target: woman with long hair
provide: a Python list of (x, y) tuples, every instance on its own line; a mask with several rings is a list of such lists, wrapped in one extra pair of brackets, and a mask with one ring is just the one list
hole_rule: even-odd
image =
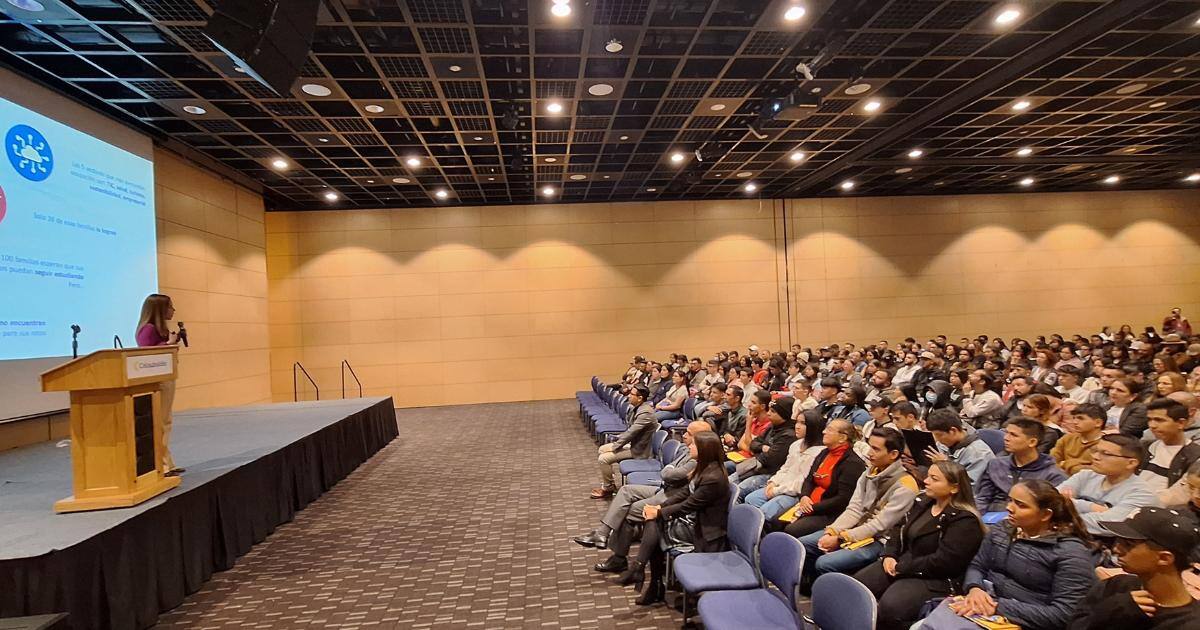
[(890, 531), (880, 560), (859, 571), (854, 577), (870, 589), (879, 602), (876, 630), (905, 630), (920, 617), (920, 610), (927, 600), (961, 593), (961, 579), (982, 543), (986, 530), (975, 507), (970, 478), (965, 468), (957, 462), (946, 460), (932, 463), (924, 482), (924, 494), (918, 497), (902, 521)]
[(803, 413), (803, 420), (795, 423), (795, 433), (797, 440), (790, 446), (786, 460), (783, 465), (769, 480), (765, 487), (751, 492), (745, 499), (745, 503), (759, 508), (769, 520), (786, 511), (799, 502), (799, 495), (817, 457), (825, 448), (823, 441), (825, 418), (815, 409), (809, 409)]
[(1175, 392), (1187, 392), (1188, 388), (1187, 379), (1180, 373), (1176, 371), (1168, 371), (1159, 373), (1155, 381), (1155, 398), (1164, 398)]
[[(170, 296), (159, 294), (151, 294), (144, 300), (135, 334), (135, 338), (139, 347), (174, 345), (179, 341), (177, 332), (168, 330), (168, 322), (174, 318), (175, 310)], [(163, 473), (168, 476), (177, 476), (186, 470), (175, 465), (169, 446), (169, 440), (173, 422), (172, 408), (175, 391), (175, 380), (168, 380), (160, 383), (162, 415), (160, 448), (161, 458), (159, 465)]]
[(1037, 421), (1045, 427), (1042, 438), (1038, 444), (1038, 451), (1048, 454), (1065, 432), (1055, 422), (1057, 415), (1057, 407), (1054, 402), (1049, 396), (1042, 394), (1032, 394), (1021, 401), (1019, 407), (1021, 414)]
[(955, 630), (979, 627), (965, 617), (972, 615), (998, 615), (1025, 630), (1047, 630), (1063, 628), (1096, 579), (1093, 571), (1095, 564), (1088, 535), (1071, 500), (1062, 495), (1051, 483), (1043, 480), (1028, 480), (1015, 483), (1009, 494), (1008, 519), (990, 529), (966, 572), (963, 584), (964, 596), (945, 599), (922, 625), (922, 630)]
[[(726, 529), (731, 488), (724, 466), (725, 454), (720, 438), (714, 432), (704, 431), (694, 435), (689, 449), (696, 465), (689, 475), (688, 491), (660, 505), (646, 505), (643, 511), (645, 524), (637, 557), (619, 577), (617, 583), (625, 585), (633, 584), (642, 595), (635, 602), (640, 605), (650, 605), (665, 600), (664, 574), (666, 553), (672, 549), (701, 552), (723, 551), (727, 546)], [(644, 585), (647, 564), (650, 569), (650, 585)]]
[(1035, 357), (1035, 364), (1031, 372), (1031, 376), (1035, 382), (1053, 386), (1057, 384), (1057, 375), (1053, 368), (1058, 358), (1052, 349), (1045, 347), (1041, 347), (1036, 350)]

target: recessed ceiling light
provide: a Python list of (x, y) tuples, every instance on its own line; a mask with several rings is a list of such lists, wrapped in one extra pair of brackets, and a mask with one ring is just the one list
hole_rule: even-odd
[(318, 137), (317, 140), (322, 143), (327, 143), (331, 140), (325, 137)]
[(411, 182), (410, 178), (400, 177), (395, 177), (390, 181), (397, 184), (407, 184)]
[(1159, 101), (1152, 103), (1148, 106), (1151, 108), (1160, 108), (1165, 106), (1168, 104), (1164, 101)]
[(855, 187), (855, 183), (851, 180), (847, 180), (840, 184), (840, 188), (847, 191), (851, 190)]
[(553, 157), (546, 157), (545, 156), (544, 161), (548, 163), (553, 163), (557, 162), (557, 158)]
[(234, 67), (234, 71), (238, 73), (245, 74), (247, 73), (247, 70), (243, 67), (239, 65)]
[(322, 97), (330, 96), (333, 92), (330, 88), (323, 85), (313, 83), (303, 84), (301, 88), (303, 92), (313, 96)]
[(1033, 153), (1033, 149), (1028, 147), (1020, 148), (1016, 153), (1016, 155), (1022, 157), (1027, 157)]
[(207, 113), (207, 110), (202, 107), (193, 105), (188, 105), (183, 107), (183, 110), (187, 113), (195, 115), (203, 115)]
[(908, 173), (913, 171), (913, 167), (901, 167), (903, 168), (899, 168), (894, 171), (895, 174), (903, 174)]
[(1021, 11), (1015, 8), (1011, 8), (1003, 11), (994, 18), (994, 22), (999, 25), (1006, 25), (1011, 24), (1017, 20), (1021, 15)]
[(421, 161), (415, 157), (411, 157), (406, 160), (406, 164), (410, 167), (418, 167), (421, 165)]
[(623, 45), (621, 41), (615, 38), (608, 41), (605, 46), (605, 50), (611, 53), (617, 53), (623, 51)]
[(619, 141), (620, 140), (624, 141), (629, 139), (629, 136), (627, 135), (623, 135), (619, 137)]
[(911, 149), (907, 154), (908, 157), (912, 159), (920, 158), (924, 154), (923, 150), (919, 149)]
[[(553, 114), (557, 114), (563, 112), (563, 104), (556, 102), (550, 102), (546, 107), (547, 111)], [(558, 6), (565, 6), (563, 5), (555, 5)]]
[(610, 94), (614, 91), (614, 87), (612, 85), (604, 83), (600, 83), (590, 86), (588, 89), (589, 94), (596, 96), (605, 96)]
[(744, 188), (746, 192), (755, 192), (758, 188), (756, 184), (752, 182), (746, 184)]
[(1174, 68), (1170, 71), (1174, 74), (1177, 74), (1182, 73), (1186, 71), (1186, 67), (1182, 66)]
[(490, 181), (495, 181), (495, 177), (488, 177), (487, 180)]
[(605, 175), (604, 174), (603, 179), (610, 179), (610, 177), (609, 175)]
[(570, 178), (572, 180), (578, 181), (586, 179), (586, 175), (578, 174), (574, 175), (571, 175)]
[(542, 189), (542, 194), (545, 196), (553, 196), (556, 191), (553, 187), (547, 186)]
[(373, 179), (369, 179), (365, 181), (370, 184), (376, 183), (375, 182), (375, 180)]
[(788, 21), (797, 21), (804, 17), (806, 11), (804, 7), (800, 6), (791, 6), (784, 14), (784, 19)]
[(880, 101), (874, 99), (869, 101), (864, 104), (863, 109), (868, 112), (876, 112), (881, 108), (882, 104)]
[(1027, 177), (1020, 180), (1019, 184), (1026, 187), (1031, 186), (1035, 183), (1035, 179), (1031, 177)]
[(946, 183), (943, 181), (939, 181), (934, 183), (935, 186), (942, 186)]
[(1193, 173), (1184, 178), (1184, 181), (1191, 182), (1200, 182), (1200, 173)]
[(1149, 86), (1144, 83), (1136, 83), (1134, 84), (1126, 85), (1119, 88), (1115, 91), (1116, 94), (1125, 95), (1135, 93), (1145, 89)]
[(435, 196), (439, 199), (445, 199), (448, 197), (448, 193), (445, 189), (440, 189), (435, 192)]
[(1115, 184), (1120, 181), (1120, 177), (1116, 175), (1111, 175), (1101, 180), (1106, 184)]
[(554, 4), (551, 8), (551, 13), (557, 17), (565, 17), (571, 15), (571, 9), (570, 4), (560, 3), (558, 4)]
[(858, 95), (866, 92), (870, 90), (872, 86), (867, 83), (857, 83), (848, 87), (843, 91), (848, 95)]
[(746, 178), (750, 177), (754, 174), (753, 173), (748, 171), (744, 171), (742, 172), (738, 172), (735, 177), (742, 178)]
[(475, 141), (483, 141), (484, 138), (481, 136), (474, 136), (473, 139)]
[(381, 113), (385, 110), (381, 105), (371, 104), (373, 105), (368, 105), (363, 108), (370, 113)]
[(331, 191), (324, 194), (324, 198), (329, 201), (336, 201), (339, 197), (337, 193)]
[(684, 153), (676, 152), (671, 155), (670, 160), (674, 163), (681, 163), (685, 158)]
[(463, 71), (462, 70), (462, 66), (455, 64), (456, 65), (451, 65), (448, 67), (449, 71), (456, 73)]
[(1023, 111), (1028, 109), (1033, 104), (1027, 100), (1019, 100), (1011, 105), (1011, 109), (1015, 111)]
[(285, 160), (281, 158), (275, 158), (271, 163), (272, 167), (278, 170), (288, 169), (289, 163)]
[(799, 162), (805, 160), (806, 154), (802, 151), (795, 151), (789, 155), (789, 159), (793, 162)]
[(717, 103), (710, 106), (710, 111), (721, 111), (725, 110), (727, 106), (721, 103)]
[(647, 192), (657, 192), (657, 188), (651, 187), (652, 188), (647, 188)]
[(1134, 153), (1138, 151), (1140, 147), (1132, 146), (1126, 148), (1122, 150), (1122, 152), (1127, 153)]

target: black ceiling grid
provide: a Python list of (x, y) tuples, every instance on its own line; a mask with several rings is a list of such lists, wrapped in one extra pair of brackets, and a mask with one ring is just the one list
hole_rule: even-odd
[[(1196, 186), (1183, 178), (1200, 170), (1200, 2), (1123, 0), (571, 0), (572, 16), (551, 16), (552, 0), (324, 0), (313, 48), (296, 88), (281, 97), (250, 79), (201, 35), (214, 0), (61, 0), (42, 23), (22, 23), (0, 13), (0, 61), (153, 133), (184, 144), (264, 186), (269, 209), (373, 208), (743, 197), (751, 180), (763, 196), (889, 195)], [(811, 117), (796, 121), (758, 121), (764, 139), (748, 132), (762, 100), (794, 89), (794, 67), (823, 55), (815, 80), (802, 85), (824, 98)], [(998, 12), (1016, 4), (1024, 14), (1006, 29), (992, 23)], [(795, 2), (808, 10), (802, 21), (786, 22), (782, 13)], [(324, 84), (332, 93), (322, 98), (299, 91), (304, 83)], [(1135, 5), (1141, 8), (1109, 27), (1104, 18)], [(613, 86), (611, 95), (588, 93), (598, 82)], [(505, 112), (518, 112), (518, 127), (506, 128)], [(1037, 51), (1065, 51), (1037, 64)], [(291, 163), (285, 172), (270, 167), (276, 157)], [(559, 116), (545, 110), (551, 100), (565, 107)], [(616, 54), (604, 49), (612, 38), (624, 45)], [(878, 98), (880, 110), (869, 114), (862, 105)], [(203, 106), (205, 115), (187, 114), (184, 105)], [(1031, 103), (1023, 112), (1011, 109), (1020, 99)]]

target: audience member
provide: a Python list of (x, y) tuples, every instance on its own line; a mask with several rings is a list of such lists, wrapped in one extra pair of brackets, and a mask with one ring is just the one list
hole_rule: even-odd
[(949, 410), (944, 409), (932, 411), (925, 424), (937, 443), (936, 451), (932, 450), (926, 454), (931, 461), (953, 461), (966, 469), (972, 484), (977, 483), (984, 473), (989, 463), (995, 456), (990, 447), (980, 439), (976, 432), (968, 425), (964, 425), (961, 419)]
[(748, 417), (743, 432), (731, 449), (738, 452), (744, 457), (749, 458), (755, 454), (750, 450), (753, 441), (764, 434), (771, 426), (771, 422), (768, 413), (772, 395), (768, 391), (759, 389), (748, 399)]
[(1009, 421), (1005, 428), (1004, 442), (1006, 454), (992, 459), (975, 487), (975, 497), (978, 510), (988, 519), (989, 515), (1003, 512), (1008, 507), (1010, 490), (1016, 482), (1029, 480), (1044, 480), (1055, 486), (1066, 480), (1067, 476), (1055, 466), (1053, 459), (1048, 455), (1039, 452), (1037, 448), (1045, 429), (1042, 424), (1030, 418), (1019, 417)]
[(1050, 453), (1057, 466), (1067, 474), (1072, 475), (1089, 467), (1092, 462), (1092, 452), (1102, 437), (1106, 414), (1097, 404), (1083, 404), (1073, 408), (1072, 415), (1071, 431), (1059, 439)]
[(765, 486), (752, 492), (745, 497), (745, 502), (760, 509), (767, 520), (773, 519), (796, 505), (817, 458), (826, 448), (822, 441), (826, 421), (814, 410), (809, 410), (803, 413), (801, 422), (794, 422), (795, 440), (789, 448), (786, 460), (776, 473), (770, 477)]
[(858, 433), (847, 420), (835, 420), (827, 423), (822, 433), (822, 443), (826, 448), (815, 457), (810, 473), (804, 482), (796, 505), (778, 517), (778, 523), (773, 524), (772, 529), (783, 529), (790, 535), (800, 537), (822, 530), (836, 519), (846, 508), (865, 469), (864, 461), (853, 453), (853, 445)]
[(629, 391), (628, 400), (631, 408), (630, 416), (627, 420), (628, 428), (613, 441), (599, 446), (598, 464), (600, 471), (601, 487), (592, 490), (591, 496), (595, 499), (602, 499), (612, 496), (615, 491), (614, 470), (619, 462), (628, 459), (648, 458), (652, 456), (652, 439), (659, 426), (651, 406), (646, 400), (649, 390), (643, 385), (636, 385)]
[[(767, 415), (770, 427), (762, 434), (752, 440), (749, 449), (753, 456), (739, 464), (737, 479), (739, 483), (739, 498), (743, 499), (749, 494), (766, 486), (769, 480), (784, 464), (789, 454), (790, 447), (797, 440), (795, 424), (792, 418), (793, 399), (788, 396), (769, 401)], [(760, 391), (756, 395), (765, 393), (769, 396), (768, 392)]]
[(1200, 459), (1200, 443), (1188, 442), (1184, 432), (1190, 419), (1187, 408), (1169, 398), (1151, 403), (1148, 411), (1149, 429), (1155, 439), (1148, 447), (1149, 456), (1138, 475), (1157, 496), (1160, 505), (1174, 505), (1186, 502), (1187, 494), (1185, 474), (1192, 464)]
[(1138, 389), (1134, 380), (1123, 377), (1115, 380), (1109, 390), (1109, 399), (1112, 404), (1107, 411), (1107, 419), (1106, 428), (1118, 430), (1125, 435), (1140, 439), (1148, 427), (1147, 410), (1144, 404), (1136, 400)]
[(726, 391), (726, 403), (729, 408), (725, 415), (724, 422), (714, 431), (720, 435), (724, 444), (729, 447), (735, 446), (738, 438), (743, 434), (747, 423), (748, 411), (743, 403), (744, 393), (740, 386), (733, 384), (728, 384)]
[(659, 422), (678, 419), (682, 416), (682, 407), (689, 395), (688, 374), (680, 368), (672, 374), (672, 384), (667, 390), (664, 398), (656, 405), (655, 416)]
[(998, 416), (1003, 407), (1003, 403), (999, 395), (993, 389), (994, 379), (982, 369), (978, 369), (971, 372), (965, 387), (960, 416), (975, 427), (996, 426), (1000, 423)]
[(1090, 469), (1080, 471), (1058, 486), (1059, 491), (1072, 501), (1089, 533), (1097, 538), (1108, 535), (1105, 525), (1123, 520), (1137, 508), (1158, 504), (1155, 494), (1136, 474), (1144, 456), (1144, 450), (1139, 442), (1133, 438), (1118, 434), (1104, 435), (1099, 443), (1094, 447)]
[(1035, 420), (1042, 424), (1045, 429), (1037, 447), (1039, 452), (1048, 454), (1064, 434), (1063, 430), (1054, 422), (1055, 414), (1054, 404), (1049, 396), (1041, 394), (1033, 394), (1024, 400), (1021, 405), (1022, 415)]

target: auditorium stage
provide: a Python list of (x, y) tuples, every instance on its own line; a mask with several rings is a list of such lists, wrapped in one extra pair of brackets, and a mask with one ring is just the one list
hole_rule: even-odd
[(133, 508), (59, 515), (53, 512), (53, 502), (71, 494), (70, 449), (47, 443), (0, 453), (0, 617), (68, 612), (72, 628), (137, 629), (153, 625), (159, 613), (178, 605), (216, 571), (230, 568), (237, 559), (398, 435), (392, 398), (366, 398), (185, 411), (175, 414), (171, 448), (177, 464), (187, 469), (180, 487)]

